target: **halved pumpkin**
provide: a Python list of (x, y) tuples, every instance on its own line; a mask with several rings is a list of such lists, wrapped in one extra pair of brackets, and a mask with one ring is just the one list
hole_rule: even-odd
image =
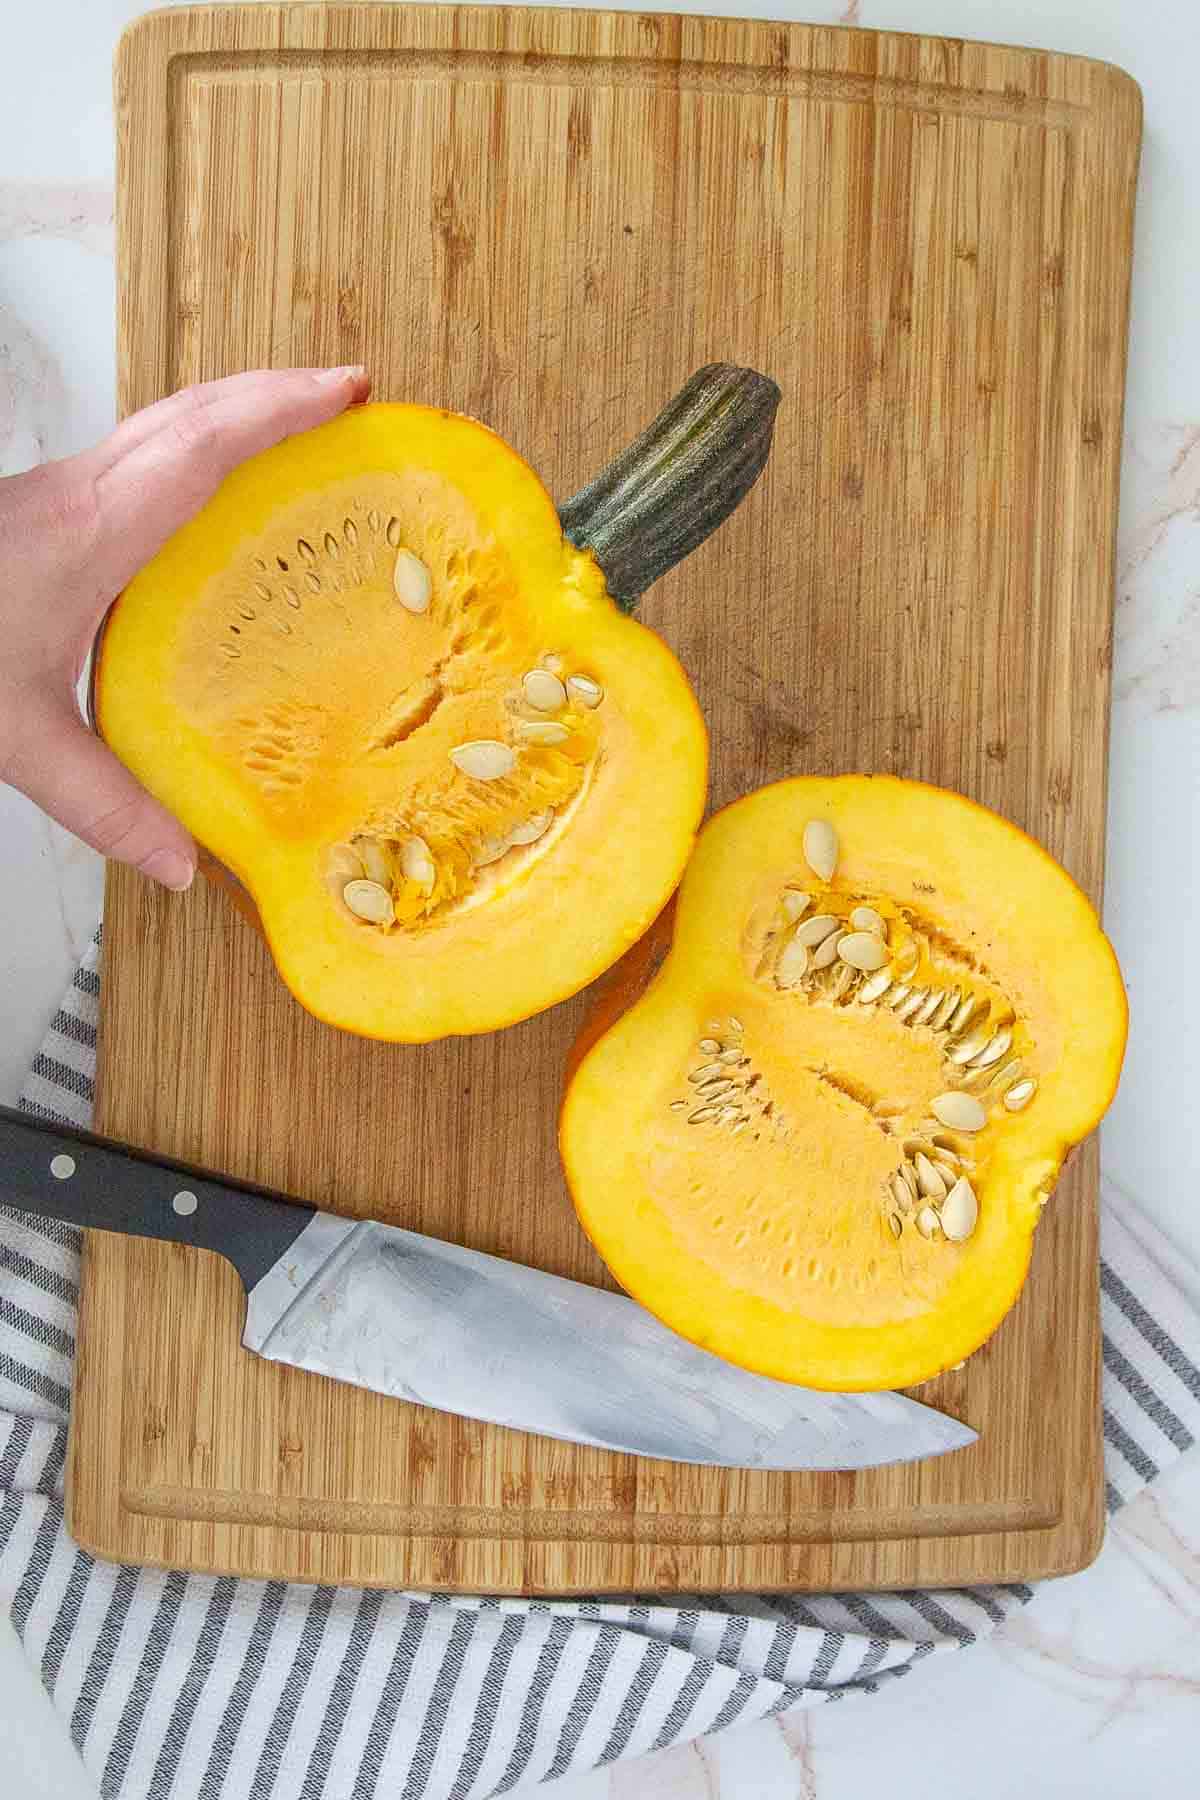
[(991, 1335), (1017, 1298), (1027, 1273), (1034, 1229), (1068, 1151), (1096, 1126), (1117, 1087), (1128, 1019), (1120, 971), (1090, 902), (1060, 866), (1017, 827), (959, 795), (892, 777), (783, 780), (728, 807), (704, 828), (674, 906), (621, 968), (580, 1038), (561, 1113), (561, 1152), (581, 1222), (615, 1276), (642, 1304), (682, 1335), (745, 1368), (819, 1389), (872, 1391), (917, 1383), (964, 1359)]
[(474, 420), (427, 406), (373, 404), (248, 461), (132, 582), (109, 617), (99, 651), (92, 703), (103, 738), (249, 895), (282, 976), (304, 1006), (332, 1024), (382, 1039), (414, 1041), (505, 1026), (559, 1001), (604, 971), (644, 931), (679, 878), (705, 805), (706, 732), (685, 675), (664, 642), (625, 614), (645, 585), (716, 527), (752, 484), (766, 457), (779, 390), (754, 373), (718, 365), (701, 372), (616, 466), (558, 513), (538, 477), (498, 436)]

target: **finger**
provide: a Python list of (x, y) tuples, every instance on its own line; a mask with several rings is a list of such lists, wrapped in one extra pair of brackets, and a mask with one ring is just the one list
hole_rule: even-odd
[[(132, 414), (98, 445), (83, 454), (96, 478), (129, 453), (188, 413), (227, 399), (243, 402), (253, 410), (265, 393), (299, 376), (312, 378), (325, 374), (324, 370), (257, 370), (241, 372), (212, 382), (186, 387)], [(364, 372), (360, 381), (361, 392), (354, 397), (363, 400), (370, 388)]]
[(5, 772), (7, 779), (56, 820), (103, 855), (131, 865), (171, 889), (187, 888), (195, 874), (197, 851), (187, 831), (139, 783), (96, 736), (63, 709), (30, 720), (23, 741), (27, 747), (19, 751)]
[(364, 378), (358, 369), (334, 371), (292, 371), (258, 390), (252, 405), (244, 394), (226, 395), (182, 413), (111, 466), (94, 483), (101, 533), (96, 572), (110, 591), (120, 590), (174, 532), (195, 514), (239, 463), (288, 437), (334, 418), (362, 395)]

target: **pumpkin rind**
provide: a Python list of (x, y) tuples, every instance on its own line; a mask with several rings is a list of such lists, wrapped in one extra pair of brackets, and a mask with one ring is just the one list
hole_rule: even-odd
[[(1115, 958), (1086, 897), (1047, 853), (1008, 822), (958, 795), (891, 777), (852, 777), (782, 781), (727, 807), (704, 828), (674, 906), (619, 969), (583, 1034), (568, 1079), (559, 1133), (564, 1166), (582, 1224), (621, 1285), (672, 1328), (717, 1354), (767, 1375), (833, 1391), (884, 1389), (915, 1384), (962, 1360), (989, 1337), (1018, 1297), (1027, 1271), (1035, 1226), (1067, 1154), (1098, 1123), (1116, 1088), (1126, 1035), (1126, 1002)], [(969, 1024), (955, 1039), (846, 992), (831, 1000), (824, 971), (804, 989), (781, 989), (773, 978), (784, 891), (809, 891), (808, 917), (877, 908), (899, 943), (915, 920), (924, 951), (910, 986), (923, 993), (939, 968), (993, 997), (999, 1044), (1011, 1028), (1035, 1093), (1013, 1114), (990, 1083), (1010, 1062), (953, 1063), (950, 1050), (973, 1048)], [(924, 1238), (914, 1224), (925, 1197), (889, 1224), (888, 1180), (942, 1086), (981, 1094), (988, 1121), (980, 1133), (937, 1132), (970, 1164), (979, 1220), (963, 1242)], [(834, 827), (839, 859), (828, 883), (805, 862), (804, 827), (816, 819)], [(707, 1091), (720, 1111), (754, 1110), (737, 1083), (754, 1075), (773, 1098), (770, 1126), (761, 1111), (734, 1136), (734, 1118), (700, 1117)], [(746, 1065), (708, 1075), (702, 1043), (739, 1046)], [(951, 1186), (925, 1162), (933, 1192)], [(1002, 1023), (1002, 995), (1011, 1000), (1012, 1027)]]

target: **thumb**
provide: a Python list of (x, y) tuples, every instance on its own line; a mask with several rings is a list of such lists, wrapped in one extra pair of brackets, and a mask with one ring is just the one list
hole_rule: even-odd
[(5, 772), (6, 779), (69, 830), (106, 857), (129, 864), (169, 888), (181, 891), (191, 884), (198, 859), (194, 843), (182, 825), (150, 795), (78, 716), (64, 710), (48, 710), (41, 719), (25, 720), (24, 746), (14, 753)]

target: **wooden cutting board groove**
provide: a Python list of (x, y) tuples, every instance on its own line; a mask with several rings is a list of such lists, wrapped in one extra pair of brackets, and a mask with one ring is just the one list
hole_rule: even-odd
[[(646, 15), (381, 5), (197, 8), (154, 14), (127, 33), (117, 59), (121, 400), (127, 412), (182, 384), (261, 364), (367, 361), (380, 397), (433, 400), (480, 415), (514, 442), (562, 496), (594, 472), (703, 361), (726, 357), (768, 370), (785, 391), (768, 475), (730, 526), (650, 595), (644, 613), (683, 656), (712, 726), (714, 804), (787, 772), (882, 768), (959, 787), (1031, 829), (1098, 896), (1102, 878), (1114, 527), (1139, 100), (1132, 82), (1107, 66), (1046, 53), (834, 28)], [(922, 1396), (979, 1427), (980, 1444), (955, 1457), (856, 1475), (723, 1475), (577, 1449), (422, 1411), (260, 1362), (240, 1351), (241, 1289), (221, 1260), (94, 1234), (87, 1243), (69, 1475), (70, 1526), (83, 1545), (118, 1560), (324, 1581), (518, 1591), (870, 1587), (1013, 1580), (1079, 1567), (1101, 1533), (1095, 1146), (1085, 1147), (1054, 1197), (1022, 1302), (989, 1346)], [(107, 891), (99, 1125), (110, 1133), (353, 1213), (378, 1215), (599, 1284), (607, 1277), (572, 1220), (553, 1141), (561, 1072), (584, 998), (490, 1039), (405, 1049), (364, 1043), (321, 1027), (289, 1000), (258, 940), (204, 884), (180, 900), (114, 868)]]

